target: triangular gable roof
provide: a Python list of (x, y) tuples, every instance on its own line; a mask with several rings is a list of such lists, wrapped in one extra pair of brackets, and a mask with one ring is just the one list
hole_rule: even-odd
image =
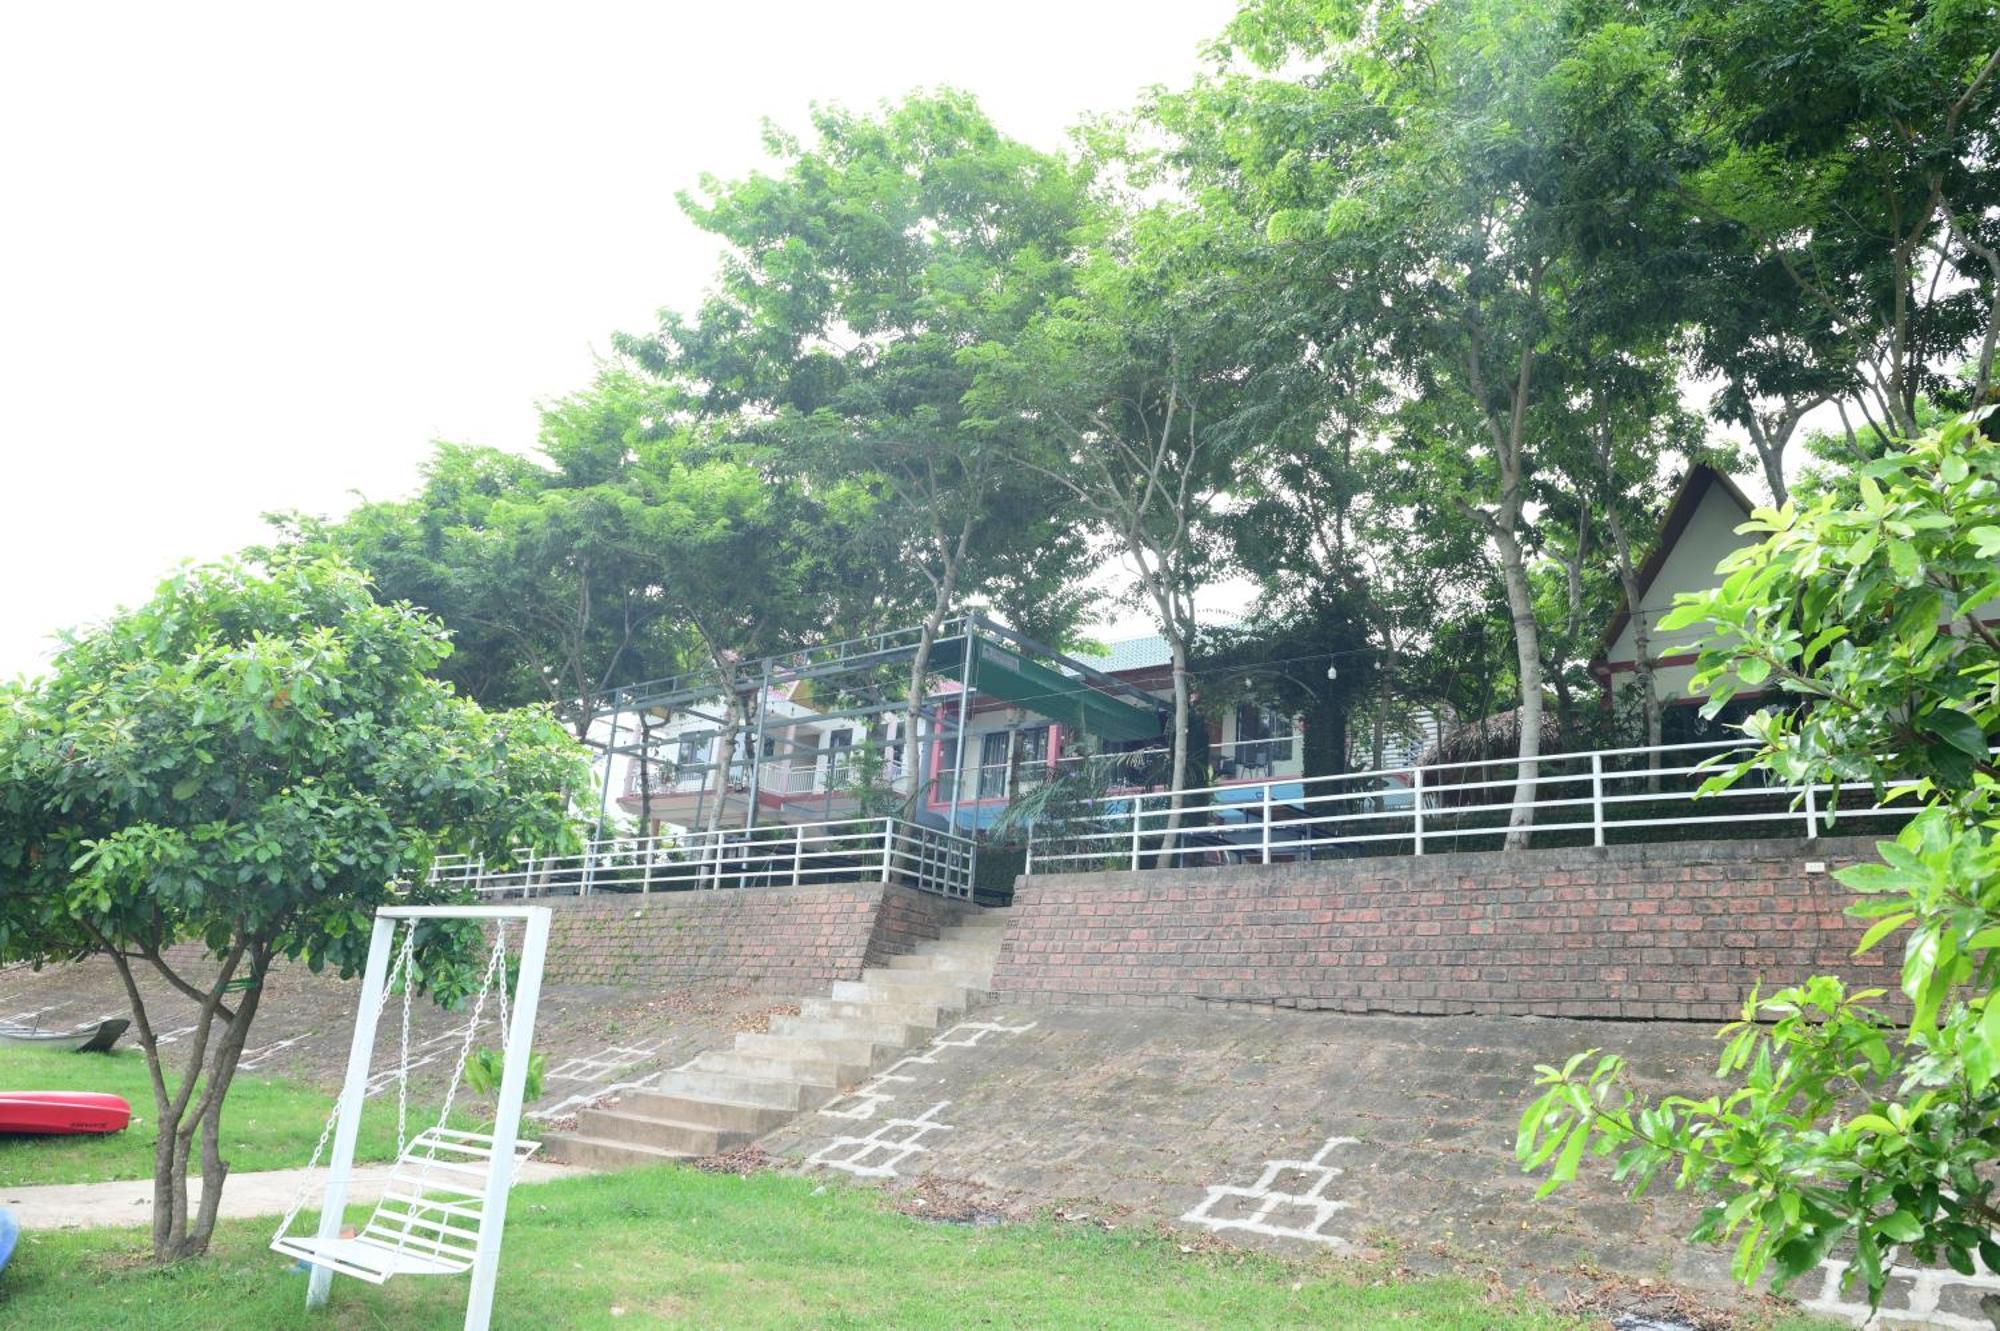
[[(1640, 603), (1644, 602), (1661, 570), (1712, 486), (1719, 486), (1725, 496), (1738, 506), (1747, 520), (1756, 506), (1730, 476), (1707, 463), (1697, 463), (1689, 471), (1668, 505), (1657, 542), (1637, 573)], [(1630, 607), (1628, 603), (1621, 606), (1601, 637), (1594, 655), (1596, 660), (1602, 661), (1630, 621)]]

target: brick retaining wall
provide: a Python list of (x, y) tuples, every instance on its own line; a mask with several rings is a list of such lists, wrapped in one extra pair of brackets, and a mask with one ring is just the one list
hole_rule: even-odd
[(873, 932), (866, 951), (867, 965), (884, 965), (892, 955), (910, 952), (921, 942), (939, 938), (943, 929), (953, 922), (962, 908), (943, 897), (898, 886), (890, 886), (882, 894)]
[(1789, 983), (1811, 973), (1836, 973), (1895, 991), (1899, 950), (1892, 945), (1858, 960), (1851, 955), (1862, 929), (1841, 913), (1853, 897), (1827, 873), (1806, 873), (1807, 861), (1825, 861), (1830, 869), (1874, 856), (1872, 839), (1823, 839), (1677, 843), (1021, 878), (994, 985), (1007, 998), (1126, 1005), (1252, 1004), (1358, 1012), (1531, 1014), (1607, 1018), (1732, 1019), (1754, 981)]
[(550, 984), (663, 986), (708, 981), (724, 981), (790, 996), (823, 993), (833, 980), (858, 978), (865, 964), (875, 964), (925, 938), (935, 938), (953, 910), (949, 903), (929, 895), (878, 883), (849, 883), (806, 887), (639, 894), (607, 894), (536, 902), (555, 907), (546, 973)]

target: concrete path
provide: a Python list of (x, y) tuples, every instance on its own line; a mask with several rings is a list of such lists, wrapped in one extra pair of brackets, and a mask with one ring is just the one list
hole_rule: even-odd
[[(140, 1226), (150, 1224), (152, 1192), (151, 1180), (69, 1185), (0, 1187), (0, 1205), (11, 1210), (25, 1231), (95, 1227)], [(279, 1217), (289, 1209), (303, 1181), (313, 1174), (322, 1182), (325, 1170), (292, 1169), (266, 1172), (233, 1173), (227, 1178), (219, 1211), (222, 1218)], [(372, 1202), (378, 1198), (390, 1167), (386, 1164), (357, 1167), (350, 1188), (350, 1202)], [(533, 1183), (574, 1176), (587, 1171), (531, 1160), (523, 1163), (516, 1182)], [(190, 1178), (190, 1206), (198, 1203), (200, 1179)], [(317, 1200), (309, 1197), (308, 1208)]]

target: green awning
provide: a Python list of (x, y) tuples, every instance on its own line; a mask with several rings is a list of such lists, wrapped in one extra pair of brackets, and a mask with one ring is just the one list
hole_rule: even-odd
[[(1101, 692), (1087, 684), (990, 641), (975, 638), (972, 685), (978, 693), (1006, 700), (1029, 711), (1111, 741), (1140, 741), (1158, 737), (1163, 729), (1157, 711)], [(939, 674), (960, 678), (964, 663), (965, 638), (937, 643), (929, 667)]]

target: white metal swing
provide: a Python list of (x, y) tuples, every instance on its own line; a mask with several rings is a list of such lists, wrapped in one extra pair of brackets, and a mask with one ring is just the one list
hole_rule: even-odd
[[(474, 1275), (465, 1324), (469, 1331), (484, 1331), (489, 1320), (508, 1193), (520, 1166), (540, 1145), (518, 1140), (519, 1121), (550, 919), (547, 907), (404, 907), (377, 912), (343, 1092), (313, 1152), (309, 1172), (333, 1142), (318, 1234), (308, 1237), (288, 1233), (312, 1191), (310, 1172), (269, 1246), (312, 1267), (308, 1307), (322, 1306), (335, 1271), (379, 1284), (397, 1275)], [(439, 1119), (412, 1138), (407, 1131), (414, 940), (421, 919), (482, 919), (495, 923), (495, 941), (462, 1037)], [(399, 1152), (368, 1222), (350, 1237), (341, 1235), (355, 1144), (379, 1019), (398, 982), (402, 982), (402, 1029), (395, 1072)], [(493, 1133), (468, 1133), (447, 1126), (488, 1000), (496, 992), (505, 1044), (504, 1067)], [(510, 1015), (507, 992), (505, 924), (515, 918), (526, 924), (515, 1001)], [(393, 945), (399, 921), (407, 921), (400, 948)]]

